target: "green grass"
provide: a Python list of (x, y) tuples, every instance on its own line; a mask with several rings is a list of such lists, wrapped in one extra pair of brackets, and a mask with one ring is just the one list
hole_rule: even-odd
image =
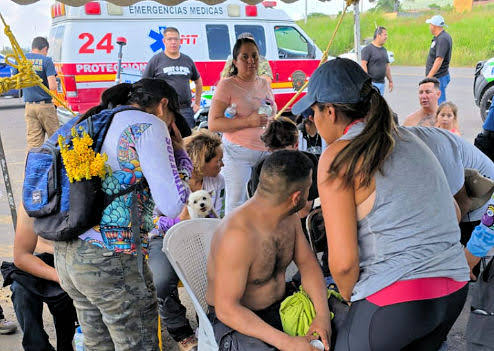
[[(428, 53), (432, 37), (425, 20), (438, 12), (424, 13), (417, 17), (405, 16), (394, 18), (386, 17), (382, 12), (366, 12), (361, 17), (361, 39), (371, 38), (376, 24), (388, 28), (388, 41), (385, 46), (394, 53), (396, 65), (425, 65), (426, 58)], [(464, 14), (458, 14), (452, 11), (441, 12), (448, 26), (447, 30), (453, 38), (453, 50), (451, 66), (472, 67), (480, 60), (484, 60), (494, 56), (494, 4), (487, 5), (475, 7), (472, 12)], [(297, 22), (323, 51), (326, 47), (339, 18), (320, 15), (314, 15), (309, 17), (307, 24), (302, 21)], [(347, 13), (329, 53), (334, 56), (344, 53), (353, 48), (353, 13)]]

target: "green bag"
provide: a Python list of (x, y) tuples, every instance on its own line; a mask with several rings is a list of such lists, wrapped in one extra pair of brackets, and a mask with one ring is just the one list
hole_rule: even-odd
[[(308, 295), (304, 290), (302, 286), (300, 286), (300, 291), (296, 292), (292, 295), (286, 298), (280, 305), (280, 315), (284, 332), (292, 336), (304, 336), (306, 335), (313, 320), (316, 314), (313, 304)], [(328, 300), (332, 295), (342, 301), (343, 299), (339, 293), (332, 289), (328, 289)], [(331, 311), (331, 319), (335, 318), (334, 315)]]

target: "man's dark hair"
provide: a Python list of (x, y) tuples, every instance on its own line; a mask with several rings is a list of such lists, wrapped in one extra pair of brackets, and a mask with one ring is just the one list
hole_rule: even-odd
[(433, 77), (431, 78), (425, 78), (419, 82), (418, 86), (422, 85), (423, 84), (430, 83), (434, 83), (434, 87), (439, 90), (440, 88), (440, 83), (438, 79)]
[(163, 33), (163, 35), (164, 37), (166, 33), (170, 32), (174, 32), (180, 35), (179, 30), (177, 28), (173, 27), (166, 27)]
[(294, 150), (281, 150), (273, 153), (265, 159), (261, 171), (258, 189), (263, 195), (276, 196), (278, 201), (284, 201), (292, 194), (297, 191), (303, 191), (307, 181), (310, 180), (310, 173), (313, 167), (312, 161), (300, 151)]
[(381, 35), (386, 29), (385, 27), (379, 26), (375, 29), (375, 30), (373, 38), (376, 39), (378, 35)]
[(35, 37), (32, 42), (32, 44), (31, 48), (34, 49), (38, 50), (42, 50), (45, 48), (49, 48), (49, 44), (47, 39), (43, 37)]

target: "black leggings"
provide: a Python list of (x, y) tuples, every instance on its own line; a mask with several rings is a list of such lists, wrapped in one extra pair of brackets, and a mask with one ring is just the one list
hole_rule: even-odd
[(337, 338), (335, 351), (391, 351), (404, 350), (437, 351), (442, 343), (446, 338), (451, 328), (462, 310), (468, 291), (468, 284), (450, 295), (439, 298), (406, 302), (380, 307), (366, 300), (360, 300), (352, 304), (343, 327)]

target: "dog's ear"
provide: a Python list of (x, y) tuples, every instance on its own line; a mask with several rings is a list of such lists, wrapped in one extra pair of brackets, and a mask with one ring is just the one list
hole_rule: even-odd
[(212, 197), (210, 198), (214, 197), (215, 192), (216, 191), (213, 190), (209, 191), (209, 193), (210, 196)]

